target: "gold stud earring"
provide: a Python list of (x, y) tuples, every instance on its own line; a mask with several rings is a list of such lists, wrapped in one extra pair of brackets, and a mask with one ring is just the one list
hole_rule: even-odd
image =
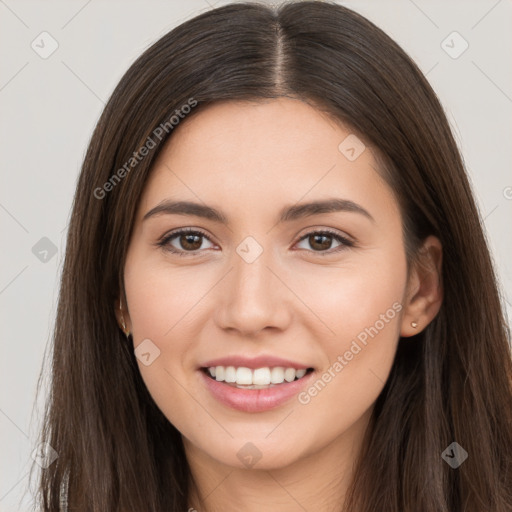
[(130, 334), (131, 333), (127, 330), (122, 309), (122, 305), (120, 302), (119, 308), (120, 312), (121, 320), (123, 331), (127, 339), (129, 338)]
[(418, 327), (418, 323), (413, 321), (412, 323), (411, 321), (411, 325), (413, 328), (417, 328)]

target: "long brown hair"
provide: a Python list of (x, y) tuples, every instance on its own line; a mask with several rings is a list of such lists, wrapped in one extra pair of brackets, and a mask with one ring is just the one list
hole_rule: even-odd
[[(52, 351), (51, 382), (41, 438), (58, 452), (58, 458), (40, 474), (39, 497), (43, 511), (58, 511), (62, 489), (67, 490), (69, 510), (152, 512), (186, 510), (191, 481), (180, 434), (156, 406), (142, 381), (134, 355), (116, 322), (114, 300), (124, 296), (123, 269), (136, 207), (155, 159), (172, 133), (171, 116), (196, 102), (180, 123), (213, 102), (240, 99), (254, 100), (287, 96), (309, 102), (351, 128), (380, 156), (380, 170), (392, 187), (401, 206), (408, 259), (412, 259), (421, 240), (432, 233), (443, 244), (443, 304), (437, 317), (417, 337), (400, 340), (391, 375), (376, 402), (345, 510), (419, 512), (512, 512), (512, 364), (509, 340), (491, 259), (463, 163), (439, 100), (416, 65), (395, 42), (367, 19), (333, 2), (303, 1), (272, 7), (256, 3), (235, 3), (205, 12), (170, 31), (141, 55), (124, 75), (107, 104), (93, 134), (78, 181), (70, 220)], [(454, 441), (470, 455), (456, 470), (449, 466), (440, 455)], [(141, 157), (150, 137), (155, 144)]]

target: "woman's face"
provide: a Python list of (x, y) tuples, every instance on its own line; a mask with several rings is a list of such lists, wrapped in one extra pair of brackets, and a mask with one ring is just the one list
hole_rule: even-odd
[[(127, 323), (132, 332), (141, 375), (156, 404), (183, 435), (186, 449), (232, 467), (281, 468), (322, 450), (335, 441), (360, 435), (390, 372), (402, 326), (402, 305), (407, 291), (407, 272), (400, 212), (391, 189), (379, 176), (372, 153), (359, 139), (305, 103), (289, 98), (256, 103), (238, 102), (217, 103), (181, 123), (159, 157), (141, 199), (127, 257), (125, 272)], [(194, 209), (172, 208), (174, 202), (193, 202)], [(337, 207), (310, 206), (324, 201), (338, 201)], [(172, 235), (184, 228), (200, 233)], [(207, 375), (207, 367), (216, 367), (215, 379)], [(248, 388), (248, 381), (261, 388)]]

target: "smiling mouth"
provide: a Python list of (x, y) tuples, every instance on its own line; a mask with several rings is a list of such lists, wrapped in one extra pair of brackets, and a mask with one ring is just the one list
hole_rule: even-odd
[(215, 367), (203, 368), (200, 369), (211, 379), (235, 388), (242, 389), (266, 389), (283, 385), (299, 380), (313, 372), (313, 368), (301, 369), (278, 367), (266, 367), (255, 369), (254, 370), (246, 367), (220, 366)]

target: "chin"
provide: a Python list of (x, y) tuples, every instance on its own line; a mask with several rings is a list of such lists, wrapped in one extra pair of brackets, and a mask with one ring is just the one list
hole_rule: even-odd
[(299, 460), (303, 450), (297, 448), (297, 441), (291, 442), (284, 444), (283, 439), (276, 436), (275, 440), (260, 438), (252, 440), (246, 437), (243, 439), (231, 439), (226, 443), (226, 439), (212, 450), (212, 445), (208, 443), (207, 455), (221, 464), (239, 469), (256, 470), (274, 470), (283, 468), (290, 465)]

